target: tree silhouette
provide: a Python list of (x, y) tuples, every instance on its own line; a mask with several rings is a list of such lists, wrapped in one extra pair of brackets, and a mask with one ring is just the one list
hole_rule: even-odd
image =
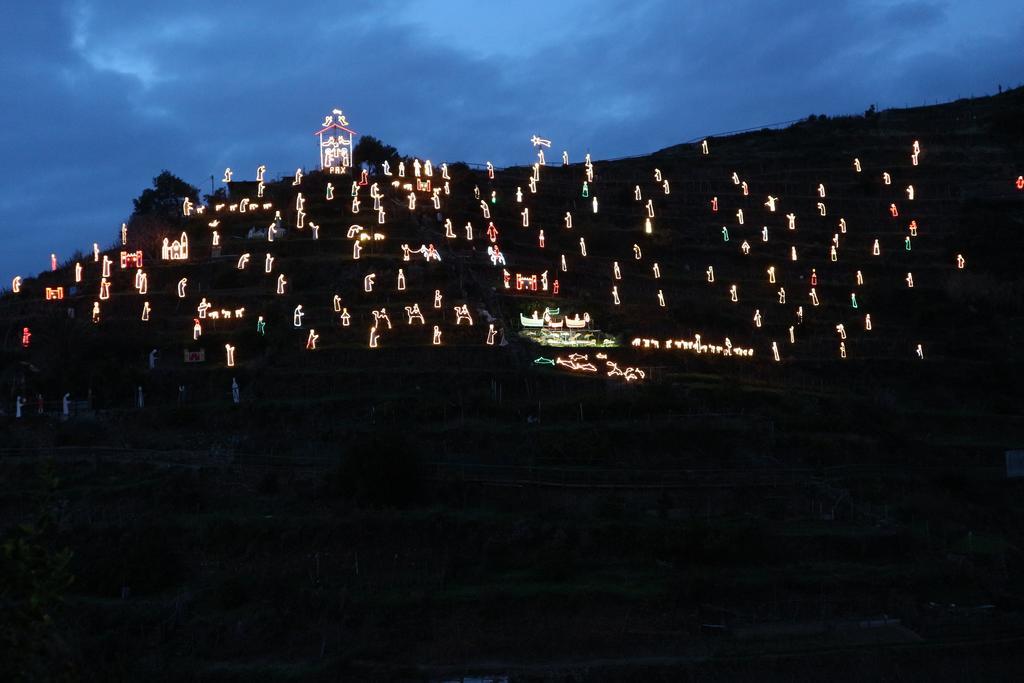
[(395, 147), (384, 143), (371, 135), (361, 136), (353, 152), (354, 163), (358, 164), (364, 162), (374, 168), (382, 167), (384, 160), (394, 165), (401, 159)]
[(156, 215), (171, 219), (182, 217), (181, 206), (186, 197), (194, 202), (198, 202), (199, 190), (165, 169), (158, 176), (153, 179), (153, 187), (145, 189), (138, 198), (133, 200), (134, 208), (132, 218), (145, 215)]

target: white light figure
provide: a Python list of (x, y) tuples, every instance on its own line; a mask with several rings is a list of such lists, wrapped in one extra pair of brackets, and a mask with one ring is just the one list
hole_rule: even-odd
[(820, 216), (826, 216), (827, 214), (825, 203), (819, 202), (817, 204), (818, 211), (819, 209)]
[(18, 294), (21, 290), (22, 280), (22, 276), (15, 276), (12, 280), (12, 293)]
[(642, 199), (641, 189), (639, 185), (635, 185), (634, 193), (635, 201), (641, 201)]
[(262, 181), (259, 181), (257, 187), (257, 198), (263, 198), (264, 195), (265, 185)]
[(784, 305), (786, 302), (786, 293), (784, 287), (780, 287), (777, 293), (778, 297), (778, 301), (780, 305)]
[(593, 212), (594, 214), (598, 213), (598, 200), (596, 196), (596, 195), (592, 198), (592, 202)]
[(907, 186), (906, 191), (909, 201), (913, 201), (915, 198), (915, 190), (913, 184)]
[(109, 299), (110, 283), (106, 278), (102, 278), (100, 282), (99, 299), (101, 300), (105, 300)]
[(802, 305), (797, 308), (796, 314), (798, 318), (798, 322), (802, 325), (803, 319), (803, 309)]
[(845, 326), (841, 323), (836, 325), (836, 331), (842, 340), (845, 340), (846, 338)]
[(872, 253), (875, 257), (876, 256), (880, 255), (880, 249), (879, 240), (876, 238), (874, 241), (872, 249)]
[(743, 225), (744, 223), (744, 214), (742, 209), (738, 209), (736, 214), (739, 225)]
[(775, 275), (775, 266), (770, 266), (767, 270), (768, 278), (770, 284), (775, 284), (776, 280)]
[(281, 295), (285, 293), (284, 289), (287, 282), (283, 273), (277, 277), (276, 294)]
[(265, 257), (265, 273), (270, 274), (272, 270), (274, 258), (271, 254), (267, 253)]
[(187, 277), (185, 277), (180, 279), (177, 285), (177, 292), (178, 298), (185, 298), (186, 294), (187, 281)]
[(536, 193), (537, 191), (537, 183), (536, 179), (531, 177), (529, 181), (529, 188), (531, 193)]
[(919, 155), (917, 153), (913, 153), (911, 156), (912, 164), (914, 166), (918, 166), (919, 162), (919, 158), (918, 160)]
[(340, 317), (341, 324), (346, 327), (350, 326), (351, 315), (347, 312), (347, 306), (342, 311)]
[(648, 218), (653, 218), (655, 214), (654, 212), (653, 201), (652, 199), (648, 199), (646, 203), (646, 209), (648, 213)]
[(140, 295), (146, 294), (148, 291), (148, 276), (142, 269), (138, 269), (136, 273), (135, 282), (135, 287)]
[(660, 307), (666, 307), (665, 299), (663, 293), (663, 292), (660, 288), (657, 293), (658, 302)]
[(364, 292), (368, 293), (373, 291), (373, 287), (375, 283), (375, 274), (371, 273), (364, 277)]
[(768, 240), (768, 231), (767, 226), (763, 226), (762, 229), (762, 241), (767, 242)]
[(408, 244), (402, 244), (401, 247), (403, 254), (402, 260), (408, 263), (411, 259), (411, 249)]
[(440, 210), (441, 206), (440, 199), (440, 190), (435, 188), (432, 192), (431, 198), (433, 207), (436, 210)]
[(296, 328), (302, 328), (302, 320), (305, 314), (301, 303), (294, 308), (293, 314), (293, 326)]
[(753, 319), (756, 327), (759, 328), (762, 326), (762, 317), (759, 309), (756, 309)]
[(488, 205), (485, 201), (481, 201), (480, 205), (482, 212), (484, 220), (490, 219), (490, 213)]
[(914, 282), (912, 273), (908, 272), (906, 276), (905, 280), (909, 289), (914, 287)]
[(411, 211), (415, 211), (416, 200), (416, 196), (414, 192), (410, 192), (407, 198), (407, 208)]
[(404, 291), (406, 288), (406, 280), (405, 275), (403, 269), (400, 268), (398, 271), (397, 282), (397, 289), (400, 291)]
[(791, 246), (791, 260), (795, 262), (796, 261), (798, 260), (797, 252), (795, 246)]
[(421, 325), (426, 323), (420, 309), (418, 303), (416, 303), (412, 306), (404, 306), (408, 319), (407, 324), (412, 325), (414, 320), (418, 320)]
[(707, 282), (710, 283), (714, 283), (714, 270), (713, 266), (709, 265), (706, 270)]
[(788, 227), (791, 231), (796, 229), (796, 217), (794, 213), (790, 213), (786, 215), (788, 222)]
[(544, 231), (540, 229), (538, 236), (539, 249), (540, 248), (544, 248), (545, 246), (545, 240)]
[(298, 230), (304, 228), (304, 223), (306, 212), (299, 210), (296, 215), (296, 226)]
[(320, 336), (311, 328), (308, 335), (306, 343), (306, 350), (316, 350), (316, 344)]
[(75, 282), (79, 284), (82, 280), (83, 268), (80, 262), (76, 262), (75, 267)]
[(870, 331), (872, 330), (872, 326), (871, 315), (866, 313), (865, 318), (865, 330)]
[(386, 221), (386, 215), (385, 210), (382, 205), (378, 210), (378, 224), (384, 224)]
[(227, 367), (235, 367), (235, 346), (229, 344), (225, 344), (226, 359), (226, 363)]
[(919, 358), (919, 359), (923, 360), (924, 359), (924, 355), (923, 348), (922, 344), (918, 344), (916, 348), (915, 352)]
[(795, 344), (795, 327), (791, 325), (788, 329), (789, 335), (790, 344)]
[(642, 259), (642, 253), (641, 249), (638, 245), (634, 243), (633, 247), (634, 253), (634, 257), (637, 261)]
[(613, 265), (613, 275), (615, 280), (621, 280), (621, 271), (618, 262), (614, 260)]
[(847, 232), (847, 224), (845, 220), (845, 218), (840, 218), (839, 224), (840, 232), (844, 234)]
[(819, 300), (816, 292), (816, 288), (812, 287), (810, 290), (810, 296), (813, 306), (819, 306)]
[(840, 357), (845, 359), (847, 357), (845, 341), (841, 341), (840, 344)]
[(202, 327), (199, 319), (194, 319), (193, 334), (193, 340), (197, 341), (202, 334)]
[(615, 305), (620, 305), (620, 300), (618, 291), (617, 286), (613, 286), (612, 291), (613, 301)]
[(773, 353), (773, 357), (776, 362), (780, 361), (780, 355), (776, 341), (772, 341), (771, 347)]
[(585, 257), (587, 256), (586, 245), (585, 240), (582, 236), (579, 241), (582, 256)]
[(438, 309), (442, 308), (442, 295), (440, 290), (436, 288), (434, 296), (434, 309)]
[(564, 254), (560, 254), (560, 265), (562, 272), (567, 272), (567, 265), (566, 258)]
[(740, 185), (740, 179), (737, 172), (733, 171), (731, 178), (734, 185)]
[(102, 264), (102, 277), (111, 277), (111, 268), (112, 262), (104, 253)]
[(301, 168), (297, 168), (295, 174), (294, 179), (292, 185), (295, 186), (299, 186), (301, 182), (303, 174)]
[(746, 240), (744, 240), (741, 245), (741, 251), (742, 251), (744, 255), (748, 255), (750, 251), (751, 248), (749, 244)]
[(916, 237), (918, 228), (917, 224), (916, 219), (911, 221), (909, 228), (911, 236)]
[(743, 181), (741, 184), (742, 193), (745, 197), (749, 195), (749, 187), (746, 181)]
[(562, 155), (562, 165), (564, 166), (568, 166), (569, 164), (569, 158), (567, 150), (563, 150)]
[(100, 252), (100, 251), (99, 247), (97, 243), (94, 243), (93, 246), (94, 262), (99, 262)]
[(705, 155), (709, 155), (709, 148), (708, 141), (709, 140), (705, 139), (701, 141), (701, 146), (702, 154)]
[(220, 237), (218, 231), (214, 230), (212, 234), (212, 246), (216, 247), (220, 245)]
[(862, 272), (860, 270), (856, 270), (856, 281), (858, 286), (862, 286), (864, 281), (863, 278)]
[(490, 179), (494, 179), (494, 167), (491, 161), (486, 161), (486, 167), (489, 180)]
[(724, 243), (729, 241), (729, 235), (728, 230), (726, 226), (723, 226), (721, 231)]
[(441, 345), (441, 331), (438, 325), (434, 325), (433, 330), (432, 341), (433, 345)]
[(471, 222), (467, 222), (465, 227), (466, 241), (473, 241), (473, 230)]
[(455, 306), (454, 311), (456, 315), (456, 326), (460, 325), (465, 320), (471, 327), (473, 324), (473, 320), (468, 309), (468, 303), (461, 306)]
[(390, 168), (390, 164), (388, 160), (384, 160), (382, 167), (382, 171), (385, 176), (393, 176)]
[(730, 294), (730, 298), (732, 302), (738, 302), (738, 290), (736, 284), (732, 284), (729, 290)]
[(98, 301), (93, 303), (92, 312), (92, 322), (97, 324), (100, 320), (100, 306)]
[(141, 321), (149, 321), (150, 317), (151, 309), (150, 305), (148, 301), (144, 301), (141, 316)]
[(493, 345), (496, 337), (497, 331), (492, 322), (489, 326), (486, 339), (486, 345)]
[(956, 260), (957, 268), (960, 269), (964, 269), (966, 262), (962, 254), (957, 254)]
[(652, 267), (653, 275), (655, 279), (660, 279), (661, 276), (659, 264), (655, 262)]
[(830, 247), (830, 257), (832, 262), (836, 262), (837, 260), (837, 255), (838, 255), (836, 247), (834, 245)]
[(883, 172), (883, 181), (885, 185), (891, 185), (891, 177), (890, 173), (887, 172)]
[(200, 319), (204, 319), (207, 317), (207, 313), (212, 306), (210, 303), (209, 304), (204, 296), (200, 303), (197, 307), (197, 312)]
[(856, 172), (859, 173), (862, 171), (861, 163), (859, 159), (860, 158), (854, 158), (853, 163), (854, 163), (854, 167)]

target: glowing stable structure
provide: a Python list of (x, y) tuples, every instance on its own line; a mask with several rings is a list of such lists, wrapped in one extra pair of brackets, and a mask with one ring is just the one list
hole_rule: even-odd
[(320, 169), (326, 172), (338, 174), (347, 172), (353, 165), (353, 158), (354, 142), (358, 133), (350, 129), (348, 122), (342, 111), (335, 108), (329, 115), (325, 116), (320, 129), (312, 133), (318, 136), (319, 141)]

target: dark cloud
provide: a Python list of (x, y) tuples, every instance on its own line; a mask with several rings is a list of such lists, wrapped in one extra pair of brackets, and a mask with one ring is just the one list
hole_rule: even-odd
[(405, 151), (436, 159), (514, 163), (530, 161), (529, 135), (541, 132), (578, 159), (588, 150), (598, 158), (644, 153), (703, 135), (822, 113), (856, 113), (870, 105), (899, 106), (990, 93), (998, 83), (1015, 86), (1024, 70), (1024, 13), (1017, 2), (964, 3), (834, 0), (829, 3), (732, 1), (719, 3), (629, 0), (546, 2), (527, 0), (505, 6), (468, 0), (412, 4), (396, 0), (374, 3), (148, 3), (77, 0), (60, 3), (18, 3), (6, 9), (0, 44), (0, 91), (5, 93), (0, 129), (0, 278), (44, 268), (51, 250), (63, 257), (96, 241), (111, 242), (135, 195), (166, 167), (208, 192), (210, 174), (218, 179), (227, 165), (246, 177), (262, 162), (277, 176), (314, 163), (317, 154), (310, 133), (328, 109), (341, 105), (358, 131), (378, 136)]

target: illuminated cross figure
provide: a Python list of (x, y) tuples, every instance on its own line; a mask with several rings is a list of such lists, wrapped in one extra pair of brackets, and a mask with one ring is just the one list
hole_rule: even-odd
[(150, 318), (151, 309), (150, 305), (148, 301), (144, 301), (141, 316), (141, 321), (148, 321)]
[(956, 261), (958, 269), (964, 269), (966, 262), (962, 254), (957, 254)]
[(312, 133), (318, 136), (319, 140), (320, 166), (321, 170), (330, 173), (344, 173), (353, 165), (354, 138), (359, 134), (348, 127), (349, 123), (341, 110), (335, 108), (329, 115), (325, 116), (320, 129)]
[(922, 344), (918, 344), (915, 351), (918, 357), (922, 360), (924, 359), (924, 355), (923, 348)]
[(186, 294), (187, 281), (187, 277), (180, 279), (177, 285), (177, 293), (179, 298), (185, 298)]
[(618, 291), (617, 286), (613, 286), (612, 291), (613, 301), (615, 305), (620, 305), (620, 300)]
[(493, 345), (496, 337), (497, 331), (492, 322), (489, 326), (486, 339), (486, 345)]
[(223, 183), (227, 183), (231, 182), (232, 177), (233, 173), (230, 167), (225, 169), (224, 174), (222, 180)]
[(288, 284), (283, 273), (278, 276), (277, 280), (276, 293), (280, 295), (284, 294), (285, 285)]
[(202, 333), (202, 327), (199, 319), (194, 317), (193, 336), (193, 341), (198, 340)]
[(401, 291), (405, 290), (406, 286), (406, 280), (405, 275), (403, 269), (400, 268), (398, 271), (397, 282), (397, 290)]
[(295, 186), (300, 186), (303, 174), (301, 168), (297, 168), (295, 173), (294, 178), (292, 185)]
[(906, 191), (909, 201), (913, 201), (915, 198), (915, 190), (913, 184), (907, 186)]
[(347, 306), (342, 311), (340, 317), (341, 324), (346, 327), (350, 326), (351, 315), (347, 312)]
[(871, 315), (866, 313), (865, 318), (865, 330), (870, 331), (872, 330), (872, 326)]
[(274, 258), (271, 254), (267, 253), (265, 257), (265, 273), (270, 274), (272, 270)]
[(780, 287), (777, 293), (778, 297), (778, 303), (784, 305), (786, 302), (786, 293), (784, 287)]
[(414, 320), (418, 320), (421, 325), (426, 323), (420, 309), (418, 303), (416, 303), (412, 306), (405, 306), (405, 311), (408, 317), (408, 323), (409, 325), (413, 324)]
[(316, 334), (315, 330), (311, 328), (308, 335), (306, 343), (306, 350), (316, 350), (316, 344), (319, 338), (319, 334)]
[(810, 291), (810, 296), (813, 306), (819, 306), (819, 301), (816, 290), (813, 286)]
[(736, 284), (732, 284), (729, 290), (730, 294), (730, 298), (732, 302), (738, 302), (738, 290)]
[(227, 367), (234, 367), (235, 363), (235, 346), (229, 344), (225, 344), (226, 359), (226, 363)]
[(707, 280), (708, 283), (714, 283), (714, 267), (709, 265), (706, 270)]
[(302, 320), (305, 314), (305, 313), (301, 304), (296, 306), (293, 312), (293, 326), (296, 328), (302, 328)]
[(461, 306), (455, 306), (454, 309), (456, 316), (456, 326), (460, 325), (465, 320), (471, 327), (473, 324), (473, 320), (468, 309), (468, 303)]
[(753, 319), (756, 327), (759, 328), (762, 326), (762, 317), (759, 309), (756, 309)]
[(908, 272), (906, 276), (905, 280), (909, 289), (914, 287), (914, 282), (912, 273)]
[(439, 326), (435, 325), (433, 328), (432, 341), (433, 345), (441, 345), (441, 336), (442, 334)]
[(75, 282), (79, 284), (82, 280), (83, 268), (80, 262), (76, 262), (75, 267)]

